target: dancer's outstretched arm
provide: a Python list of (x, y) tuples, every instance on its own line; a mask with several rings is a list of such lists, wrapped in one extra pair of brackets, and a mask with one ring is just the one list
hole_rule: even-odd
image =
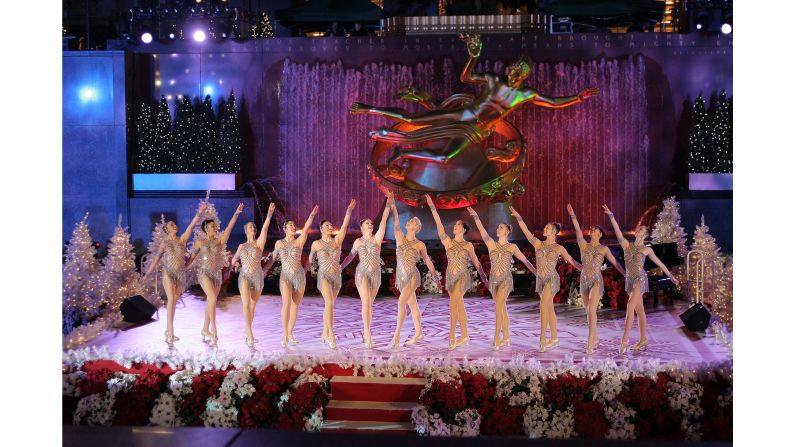
[(180, 237), (181, 244), (186, 244), (192, 233), (193, 229), (198, 222), (201, 216), (207, 207), (207, 203), (201, 203), (195, 215), (183, 233)]
[(489, 235), (485, 228), (484, 228), (476, 211), (470, 207), (467, 207), (467, 211), (469, 212), (470, 216), (472, 216), (479, 231), (482, 239), (487, 245), (495, 243)]
[(317, 241), (316, 241), (311, 244), (311, 245), (309, 257), (307, 258), (307, 262), (303, 269), (308, 272), (310, 268), (316, 255)]
[(626, 273), (623, 267), (620, 265), (612, 254), (611, 250), (607, 247), (603, 247), (604, 252), (603, 252), (606, 259), (624, 276), (626, 276)]
[(356, 200), (352, 199), (348, 207), (342, 224), (337, 235), (335, 237), (335, 241), (337, 246), (341, 246), (346, 236), (348, 227), (350, 222), (352, 212), (356, 204)]
[(607, 206), (608, 205), (603, 205), (603, 210), (609, 217), (612, 226), (616, 234), (616, 236), (622, 248), (626, 248), (629, 243), (624, 237), (616, 220), (613, 214)]
[(516, 219), (520, 229), (525, 235), (527, 239), (531, 244), (536, 249), (540, 247), (541, 241), (533, 235), (524, 222), (520, 214), (511, 206), (510, 211), (513, 217)]
[(650, 247), (645, 247), (646, 254), (648, 258), (658, 266), (673, 282), (676, 286), (680, 285), (678, 281), (671, 273), (668, 269), (659, 259)]
[[(265, 266), (263, 269), (263, 278), (265, 278), (270, 270), (273, 266), (276, 260), (276, 256), (275, 252), (270, 254), (265, 258), (267, 261)], [(269, 260), (267, 259), (270, 258)]]
[(262, 251), (264, 248), (267, 240), (267, 236), (268, 230), (272, 217), (273, 213), (275, 209), (275, 203), (271, 203), (269, 206), (266, 218), (260, 231), (260, 234), (256, 242), (257, 247)]
[(582, 270), (582, 265), (571, 257), (571, 256), (568, 252), (564, 247), (559, 245), (557, 249), (558, 254), (568, 263), (573, 266), (578, 270)]
[(242, 245), (239, 245), (231, 261), (230, 262), (230, 267), (233, 268), (234, 268), (235, 263), (239, 261), (240, 259), (240, 250)]
[(344, 270), (351, 261), (356, 257), (358, 253), (359, 243), (359, 239), (358, 239), (356, 240), (355, 240), (351, 250), (341, 264), (341, 270)]
[(527, 267), (529, 271), (535, 274), (536, 273), (536, 269), (521, 251), (515, 244), (511, 244), (512, 254), (516, 258), (521, 262)]
[(220, 239), (222, 244), (226, 244), (233, 228), (236, 222), (244, 207), (243, 203), (240, 203), (229, 222), (226, 228), (222, 234)]
[(393, 200), (390, 206), (393, 216), (393, 224), (396, 241), (397, 244), (403, 244), (404, 236), (400, 226), (400, 222), (398, 213), (395, 205)]
[(318, 205), (315, 205), (309, 216), (305, 222), (301, 234), (298, 238), (297, 244), (298, 243), (300, 247), (303, 247), (308, 237), (308, 233), (311, 226), (312, 222), (318, 211)]
[(567, 209), (572, 221), (574, 227), (578, 244), (583, 245), (586, 243), (580, 226), (576, 216), (572, 207), (570, 204), (567, 204)]
[(389, 213), (394, 202), (394, 198), (392, 192), (387, 192), (386, 195), (387, 199), (377, 231), (374, 235), (376, 242), (380, 244), (383, 240), (385, 234), (386, 228), (386, 224), (388, 217)]
[(425, 198), (437, 227), (437, 232), (443, 245), (444, 245), (446, 249), (449, 244), (449, 237), (445, 231), (439, 215), (433, 202), (429, 194), (425, 194)]
[(420, 243), (420, 251), (422, 258), (429, 270), (429, 271), (438, 287), (440, 291), (443, 290), (440, 280), (434, 265), (429, 256), (426, 247), (424, 243)]
[(159, 247), (154, 260), (141, 278), (141, 282), (145, 282), (148, 277), (158, 266), (163, 255), (164, 249), (162, 242)]
[(489, 285), (488, 279), (476, 254), (474, 250), (474, 246), (470, 243), (467, 247), (467, 252), (471, 261), (473, 265), (477, 271), (482, 281), (488, 289)]

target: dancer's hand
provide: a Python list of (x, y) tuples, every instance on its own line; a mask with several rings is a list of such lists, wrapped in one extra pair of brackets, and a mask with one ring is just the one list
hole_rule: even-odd
[(425, 194), (424, 196), (428, 205), (431, 209), (435, 209), (435, 206), (429, 194)]
[(597, 95), (599, 92), (598, 88), (589, 88), (584, 90), (583, 90), (577, 95), (580, 100), (584, 100), (592, 97)]
[(574, 211), (571, 205), (569, 204), (567, 204), (567, 210), (570, 216), (574, 217)]
[(679, 287), (679, 282), (675, 277), (671, 276), (670, 278), (676, 287)]
[(276, 204), (272, 202), (269, 206), (267, 213), (267, 217), (271, 217), (273, 214), (275, 210), (276, 206)]
[(236, 216), (237, 215), (241, 214), (244, 208), (244, 204), (241, 202), (238, 206), (235, 212)]
[(603, 205), (603, 209), (606, 214), (610, 216), (613, 216), (613, 214), (609, 208), (608, 209), (607, 205)]
[(350, 203), (347, 208), (346, 213), (351, 214), (356, 205), (356, 199), (352, 199)]
[(490, 285), (489, 281), (487, 279), (483, 279), (483, 281), (484, 285), (487, 290), (489, 289)]
[(515, 219), (520, 220), (522, 219), (521, 215), (516, 211), (514, 207), (511, 206), (509, 207), (511, 215), (515, 218)]
[(478, 216), (475, 210), (470, 207), (468, 207), (466, 208), (470, 216), (474, 217), (474, 218), (478, 217)]
[(317, 213), (319, 208), (316, 204), (311, 212), (311, 216), (313, 217), (316, 216)]
[(208, 207), (208, 204), (206, 203), (201, 203), (197, 211), (197, 214), (201, 214), (205, 212)]

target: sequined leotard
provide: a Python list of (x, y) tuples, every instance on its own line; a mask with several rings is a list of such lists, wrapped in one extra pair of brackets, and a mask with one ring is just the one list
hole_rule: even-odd
[(277, 255), (281, 261), (280, 286), (283, 282), (291, 285), (294, 291), (303, 290), (305, 283), (305, 273), (301, 265), (301, 251), (297, 244), (297, 239), (288, 242), (282, 238), (280, 248), (276, 250)]
[(168, 277), (177, 289), (177, 297), (184, 291), (186, 281), (185, 276), (185, 246), (180, 239), (167, 239), (162, 243), (162, 252), (163, 278)]
[(359, 245), (358, 250), (359, 262), (356, 269), (355, 278), (356, 287), (362, 287), (364, 279), (366, 278), (370, 288), (379, 289), (381, 282), (381, 271), (380, 267), (381, 263), (380, 255), (381, 245), (375, 242), (374, 238), (367, 239), (359, 238)]
[(631, 243), (624, 250), (626, 271), (625, 286), (627, 293), (631, 293), (636, 284), (640, 284), (640, 289), (641, 293), (645, 293), (649, 291), (647, 274), (644, 267), (646, 256), (641, 250), (645, 247), (640, 247), (635, 244)]
[(601, 245), (586, 244), (585, 247), (581, 252), (582, 264), (582, 270), (580, 276), (580, 292), (582, 296), (586, 296), (592, 288), (597, 287), (599, 297), (602, 296), (604, 289), (603, 276), (602, 278), (601, 267), (604, 262), (604, 256)]
[(404, 239), (404, 243), (397, 247), (397, 256), (396, 285), (397, 289), (402, 292), (405, 287), (409, 287), (413, 283), (415, 288), (421, 286), (421, 277), (416, 265), (421, 256), (419, 248), (420, 241), (416, 240), (410, 240)]
[(220, 287), (222, 282), (222, 273), (221, 271), (225, 264), (224, 253), (225, 255), (225, 245), (217, 238), (215, 239), (205, 239), (198, 250), (199, 266), (197, 272), (199, 280), (204, 276), (210, 279), (216, 289)]
[(317, 258), (319, 267), (317, 276), (319, 282), (321, 278), (329, 282), (337, 294), (341, 287), (341, 272), (340, 259), (341, 249), (334, 239), (328, 241), (321, 240), (317, 241), (320, 246), (316, 251)]
[(489, 250), (491, 268), (489, 279), (489, 289), (493, 296), (500, 289), (506, 288), (509, 295), (513, 290), (513, 280), (511, 271), (511, 267), (513, 260), (513, 256), (511, 248), (513, 244), (509, 243), (502, 245), (495, 241), (495, 248)]
[(263, 252), (259, 248), (255, 242), (246, 242), (240, 246), (237, 256), (240, 260), (241, 264), (241, 268), (238, 280), (238, 285), (240, 290), (247, 288), (252, 288), (257, 292), (261, 292), (263, 285), (263, 272), (261, 262)]
[(536, 279), (536, 292), (541, 294), (545, 286), (549, 283), (553, 296), (560, 290), (560, 279), (556, 270), (556, 266), (558, 261), (559, 255), (557, 251), (559, 244), (555, 243), (547, 244), (542, 243), (540, 248), (536, 249), (536, 264), (537, 270)]
[[(472, 282), (468, 267), (468, 246), (469, 242), (463, 241), (457, 241), (452, 238), (446, 252), (448, 262), (446, 272), (446, 288), (448, 291), (454, 288), (454, 285), (460, 281), (462, 289), (465, 292), (471, 288)], [(450, 238), (445, 235), (444, 238)]]

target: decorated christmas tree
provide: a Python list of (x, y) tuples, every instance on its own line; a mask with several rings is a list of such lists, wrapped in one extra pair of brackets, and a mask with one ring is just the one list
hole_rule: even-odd
[(219, 172), (235, 173), (240, 171), (241, 163), (241, 144), (240, 129), (236, 106), (236, 102), (234, 92), (230, 92), (229, 100), (223, 105), (221, 112), (217, 142), (217, 151)]
[(139, 274), (136, 270), (134, 248), (130, 241), (130, 235), (125, 228), (121, 226), (122, 216), (120, 215), (116, 229), (108, 245), (108, 253), (103, 262), (103, 266), (99, 276), (101, 296), (108, 305), (108, 311), (117, 311), (122, 301), (127, 298), (142, 292)]
[[(703, 296), (705, 304), (711, 305), (714, 298), (713, 289), (717, 289), (717, 282), (722, 273), (723, 264), (719, 248), (714, 237), (709, 232), (709, 228), (705, 223), (703, 214), (701, 220), (701, 225), (696, 226), (694, 233), (694, 241), (691, 247), (691, 251), (697, 252), (692, 257), (691, 263), (702, 259), (704, 263), (704, 269)], [(695, 283), (691, 281), (691, 290), (692, 296), (695, 296)]]
[(689, 172), (694, 173), (714, 172), (714, 144), (712, 138), (713, 133), (711, 127), (709, 117), (703, 97), (699, 95), (695, 101), (693, 108), (692, 119), (688, 142), (689, 147), (688, 162)]
[(152, 110), (149, 104), (142, 103), (136, 123), (138, 158), (138, 172), (156, 172), (158, 164), (158, 152), (155, 143), (156, 128), (153, 123)]
[[(147, 246), (147, 255), (140, 270), (146, 273), (153, 262), (154, 262), (161, 246), (166, 237), (165, 229), (164, 229), (166, 222), (163, 214), (161, 214), (160, 221), (156, 223), (153, 230), (151, 239)], [(159, 305), (161, 297), (166, 295), (160, 282), (161, 279), (156, 270), (153, 274), (148, 277), (145, 283), (142, 284), (143, 294), (152, 304)]]
[(62, 273), (62, 293), (64, 317), (64, 333), (68, 333), (72, 327), (81, 324), (83, 320), (92, 316), (98, 312), (99, 300), (99, 294), (97, 288), (97, 276), (101, 265), (96, 258), (97, 252), (90, 235), (87, 221), (88, 212), (75, 227), (66, 249), (65, 260)]
[(718, 279), (717, 284), (716, 293), (712, 303), (712, 312), (729, 331), (733, 331), (733, 263), (730, 257), (726, 263)]
[(724, 173), (729, 173), (733, 171), (732, 125), (732, 104), (730, 99), (728, 99), (725, 91), (722, 91), (718, 98), (713, 120), (712, 137), (714, 144), (714, 154), (715, 172)]
[(195, 137), (196, 129), (196, 120), (193, 106), (189, 97), (185, 95), (178, 101), (175, 116), (173, 129), (172, 133), (173, 137), (171, 143), (171, 158), (172, 172), (190, 172), (198, 160), (195, 150), (197, 146)]
[(677, 252), (680, 257), (684, 257), (687, 253), (686, 238), (687, 233), (684, 228), (680, 226), (681, 218), (679, 211), (679, 204), (674, 196), (663, 200), (663, 209), (658, 215), (651, 234), (652, 244), (677, 243)]
[(219, 156), (216, 144), (217, 134), (217, 129), (216, 120), (212, 105), (211, 97), (207, 95), (202, 103), (196, 109), (196, 130), (194, 156), (194, 168), (193, 172), (201, 172), (205, 173), (214, 172), (219, 172), (218, 167)]
[(172, 150), (173, 150), (172, 138), (171, 117), (166, 99), (163, 95), (161, 98), (155, 120), (155, 126), (153, 139), (154, 143), (155, 160), (153, 168), (151, 172), (173, 172), (172, 162), (173, 158)]
[(257, 23), (251, 26), (251, 38), (268, 38), (275, 37), (275, 35), (271, 22), (267, 13), (262, 13)]

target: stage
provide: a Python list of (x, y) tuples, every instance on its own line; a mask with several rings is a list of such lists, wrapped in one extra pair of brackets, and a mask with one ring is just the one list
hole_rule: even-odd
[[(688, 307), (684, 302), (650, 309), (651, 300), (647, 298), (648, 349), (644, 352), (619, 355), (617, 351), (622, 333), (625, 314), (624, 310), (600, 309), (598, 315), (599, 348), (589, 357), (583, 353), (587, 336), (585, 309), (569, 305), (556, 305), (560, 346), (542, 354), (538, 349), (540, 327), (538, 299), (525, 297), (509, 298), (508, 305), (510, 320), (511, 346), (496, 352), (492, 350), (494, 323), (494, 307), (490, 297), (465, 297), (471, 342), (452, 351), (448, 351), (449, 317), (448, 298), (439, 294), (418, 297), (425, 339), (412, 347), (404, 344), (413, 334), (413, 323), (408, 315), (401, 332), (401, 348), (391, 352), (389, 345), (396, 323), (397, 297), (378, 297), (374, 304), (372, 328), (373, 349), (367, 349), (362, 342), (361, 305), (359, 297), (339, 296), (335, 306), (335, 333), (338, 346), (333, 350), (321, 342), (323, 299), (318, 296), (306, 296), (302, 301), (294, 334), (299, 344), (281, 348), (280, 296), (265, 295), (259, 300), (252, 330), (259, 341), (252, 349), (245, 344), (241, 297), (234, 295), (219, 299), (217, 310), (219, 343), (217, 349), (203, 342), (200, 333), (204, 316), (205, 301), (186, 292), (176, 306), (175, 333), (180, 339), (171, 348), (164, 342), (165, 308), (160, 308), (152, 322), (108, 330), (84, 346), (107, 348), (113, 354), (136, 353), (174, 355), (181, 357), (209, 354), (219, 351), (243, 359), (258, 353), (271, 357), (320, 357), (342, 361), (372, 357), (386, 359), (445, 359), (450, 362), (467, 360), (492, 359), (508, 362), (517, 355), (547, 363), (566, 359), (574, 361), (611, 359), (619, 363), (627, 359), (638, 358), (663, 362), (679, 361), (689, 365), (718, 362), (732, 358), (730, 350), (713, 336), (687, 331), (677, 316)], [(638, 340), (637, 321), (631, 334), (630, 345)]]

